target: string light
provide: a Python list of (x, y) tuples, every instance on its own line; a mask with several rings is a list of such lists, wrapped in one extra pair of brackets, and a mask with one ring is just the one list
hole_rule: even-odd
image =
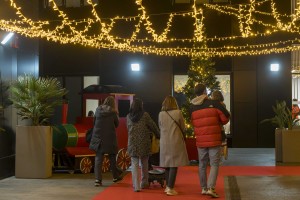
[[(104, 48), (132, 52), (140, 52), (146, 54), (151, 54), (171, 56), (194, 56), (217, 57), (231, 56), (254, 55), (261, 55), (275, 53), (281, 53), (299, 50), (298, 45), (293, 45), (300, 42), (298, 38), (292, 35), (293, 39), (278, 41), (272, 41), (270, 37), (278, 32), (297, 35), (300, 31), (296, 21), (300, 18), (300, 6), (298, 3), (294, 14), (290, 15), (279, 13), (273, 0), (249, 0), (249, 4), (222, 5), (214, 4), (204, 4), (197, 8), (195, 0), (190, 11), (155, 14), (157, 15), (166, 15), (167, 19), (165, 26), (162, 31), (158, 34), (151, 21), (151, 15), (148, 14), (142, 0), (135, 0), (137, 7), (138, 16), (118, 16), (111, 18), (100, 18), (98, 12), (102, 11), (99, 5), (95, 4), (90, 0), (87, 0), (87, 4), (90, 5), (92, 17), (84, 19), (71, 20), (66, 13), (57, 6), (54, 0), (49, 0), (49, 5), (56, 14), (59, 20), (33, 20), (25, 16), (22, 12), (22, 8), (17, 5), (14, 0), (10, 0), (10, 7), (14, 9), (18, 20), (0, 20), (0, 29), (10, 32), (14, 32), (27, 37), (36, 38), (43, 38), (49, 41), (58, 42), (62, 44), (76, 44), (99, 49)], [(240, 35), (236, 35), (225, 37), (216, 37), (206, 38), (204, 29), (205, 25), (205, 18), (203, 9), (209, 9), (225, 15), (233, 16), (237, 19), (240, 32)], [(178, 38), (170, 37), (171, 27), (177, 25), (173, 22), (175, 17), (189, 17), (193, 19), (194, 34), (192, 38)], [(129, 37), (124, 38), (112, 33), (119, 21), (127, 22), (135, 25)], [(207, 46), (199, 48), (193, 47), (194, 41), (204, 41), (210, 42)], [(266, 37), (270, 39), (269, 43), (251, 44), (255, 41), (261, 40)], [(270, 13), (260, 10), (261, 6), (268, 3), (270, 7)], [(265, 30), (265, 32), (254, 32), (254, 26), (261, 26), (260, 30)], [(140, 33), (143, 28), (147, 31), (147, 37), (142, 37)], [(100, 27), (99, 32), (91, 34), (94, 26)], [(273, 24), (270, 19), (264, 21), (263, 18), (273, 18)], [(245, 44), (243, 45), (232, 45), (234, 44)], [(259, 40), (252, 40), (255, 38)]]

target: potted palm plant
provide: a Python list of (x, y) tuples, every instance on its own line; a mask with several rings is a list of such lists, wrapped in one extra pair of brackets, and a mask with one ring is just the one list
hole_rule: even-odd
[(260, 123), (269, 122), (276, 126), (275, 133), (275, 158), (276, 162), (293, 163), (300, 162), (300, 156), (298, 153), (300, 150), (299, 141), (300, 143), (300, 131), (295, 124), (300, 120), (293, 118), (291, 109), (287, 105), (285, 101), (276, 101), (276, 105), (272, 107), (275, 114), (272, 118), (266, 119)]
[(26, 126), (22, 125), (17, 125), (16, 132), (16, 149), (15, 176), (18, 178), (46, 178), (52, 176), (52, 129), (49, 123), (49, 118), (53, 115), (55, 107), (62, 104), (63, 100), (63, 97), (67, 92), (56, 78), (50, 77), (36, 77), (32, 75), (25, 74), (18, 77), (17, 80), (12, 83), (10, 87), (11, 95), (10, 99), (17, 110), (17, 113), (21, 120), (25, 120), (29, 121)]

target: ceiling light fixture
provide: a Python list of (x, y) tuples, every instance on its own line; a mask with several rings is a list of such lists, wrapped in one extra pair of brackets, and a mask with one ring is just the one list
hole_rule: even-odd
[(137, 63), (133, 64), (131, 64), (131, 70), (134, 71), (140, 71), (140, 65)]
[(5, 37), (2, 41), (1, 44), (3, 45), (7, 43), (7, 41), (9, 41), (14, 34), (15, 33), (10, 32), (12, 33), (10, 33), (7, 35)]
[(275, 63), (276, 64), (271, 64), (270, 66), (270, 70), (273, 71), (279, 71), (279, 64)]

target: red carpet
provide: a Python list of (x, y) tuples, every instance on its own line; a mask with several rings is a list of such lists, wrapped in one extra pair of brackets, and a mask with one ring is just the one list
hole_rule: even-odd
[[(175, 187), (179, 195), (175, 196), (168, 196), (163, 192), (164, 190), (158, 183), (152, 184), (149, 189), (145, 189), (140, 192), (133, 192), (132, 184), (131, 179), (131, 173), (125, 176), (121, 182), (114, 184), (103, 191), (93, 198), (95, 200), (152, 200), (175, 199), (194, 200), (211, 199), (211, 196), (201, 195), (201, 192), (198, 175), (198, 166), (188, 166), (179, 168)], [(224, 176), (254, 176), (287, 175), (291, 175), (300, 176), (300, 166), (272, 166), (268, 167), (264, 166), (237, 166), (239, 167), (231, 166), (221, 166), (216, 188), (216, 190), (220, 196), (219, 200), (225, 200), (224, 181)]]

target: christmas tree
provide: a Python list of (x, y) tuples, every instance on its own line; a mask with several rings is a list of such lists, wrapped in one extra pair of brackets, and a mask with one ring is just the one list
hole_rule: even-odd
[[(194, 133), (193, 132), (193, 128), (191, 124), (190, 115), (189, 110), (191, 103), (190, 103), (193, 98), (195, 98), (194, 90), (194, 86), (199, 83), (205, 84), (208, 90), (208, 95), (213, 91), (218, 90), (220, 89), (219, 82), (216, 77), (215, 74), (214, 62), (212, 61), (210, 57), (201, 54), (200, 56), (194, 57), (191, 58), (191, 63), (188, 70), (187, 75), (188, 73), (188, 79), (186, 84), (183, 88), (183, 92), (185, 96), (185, 102), (182, 106), (182, 110), (186, 125), (187, 130), (186, 128), (187, 137), (193, 137)], [(196, 46), (207, 47), (205, 42), (202, 43), (198, 43), (194, 45)]]

